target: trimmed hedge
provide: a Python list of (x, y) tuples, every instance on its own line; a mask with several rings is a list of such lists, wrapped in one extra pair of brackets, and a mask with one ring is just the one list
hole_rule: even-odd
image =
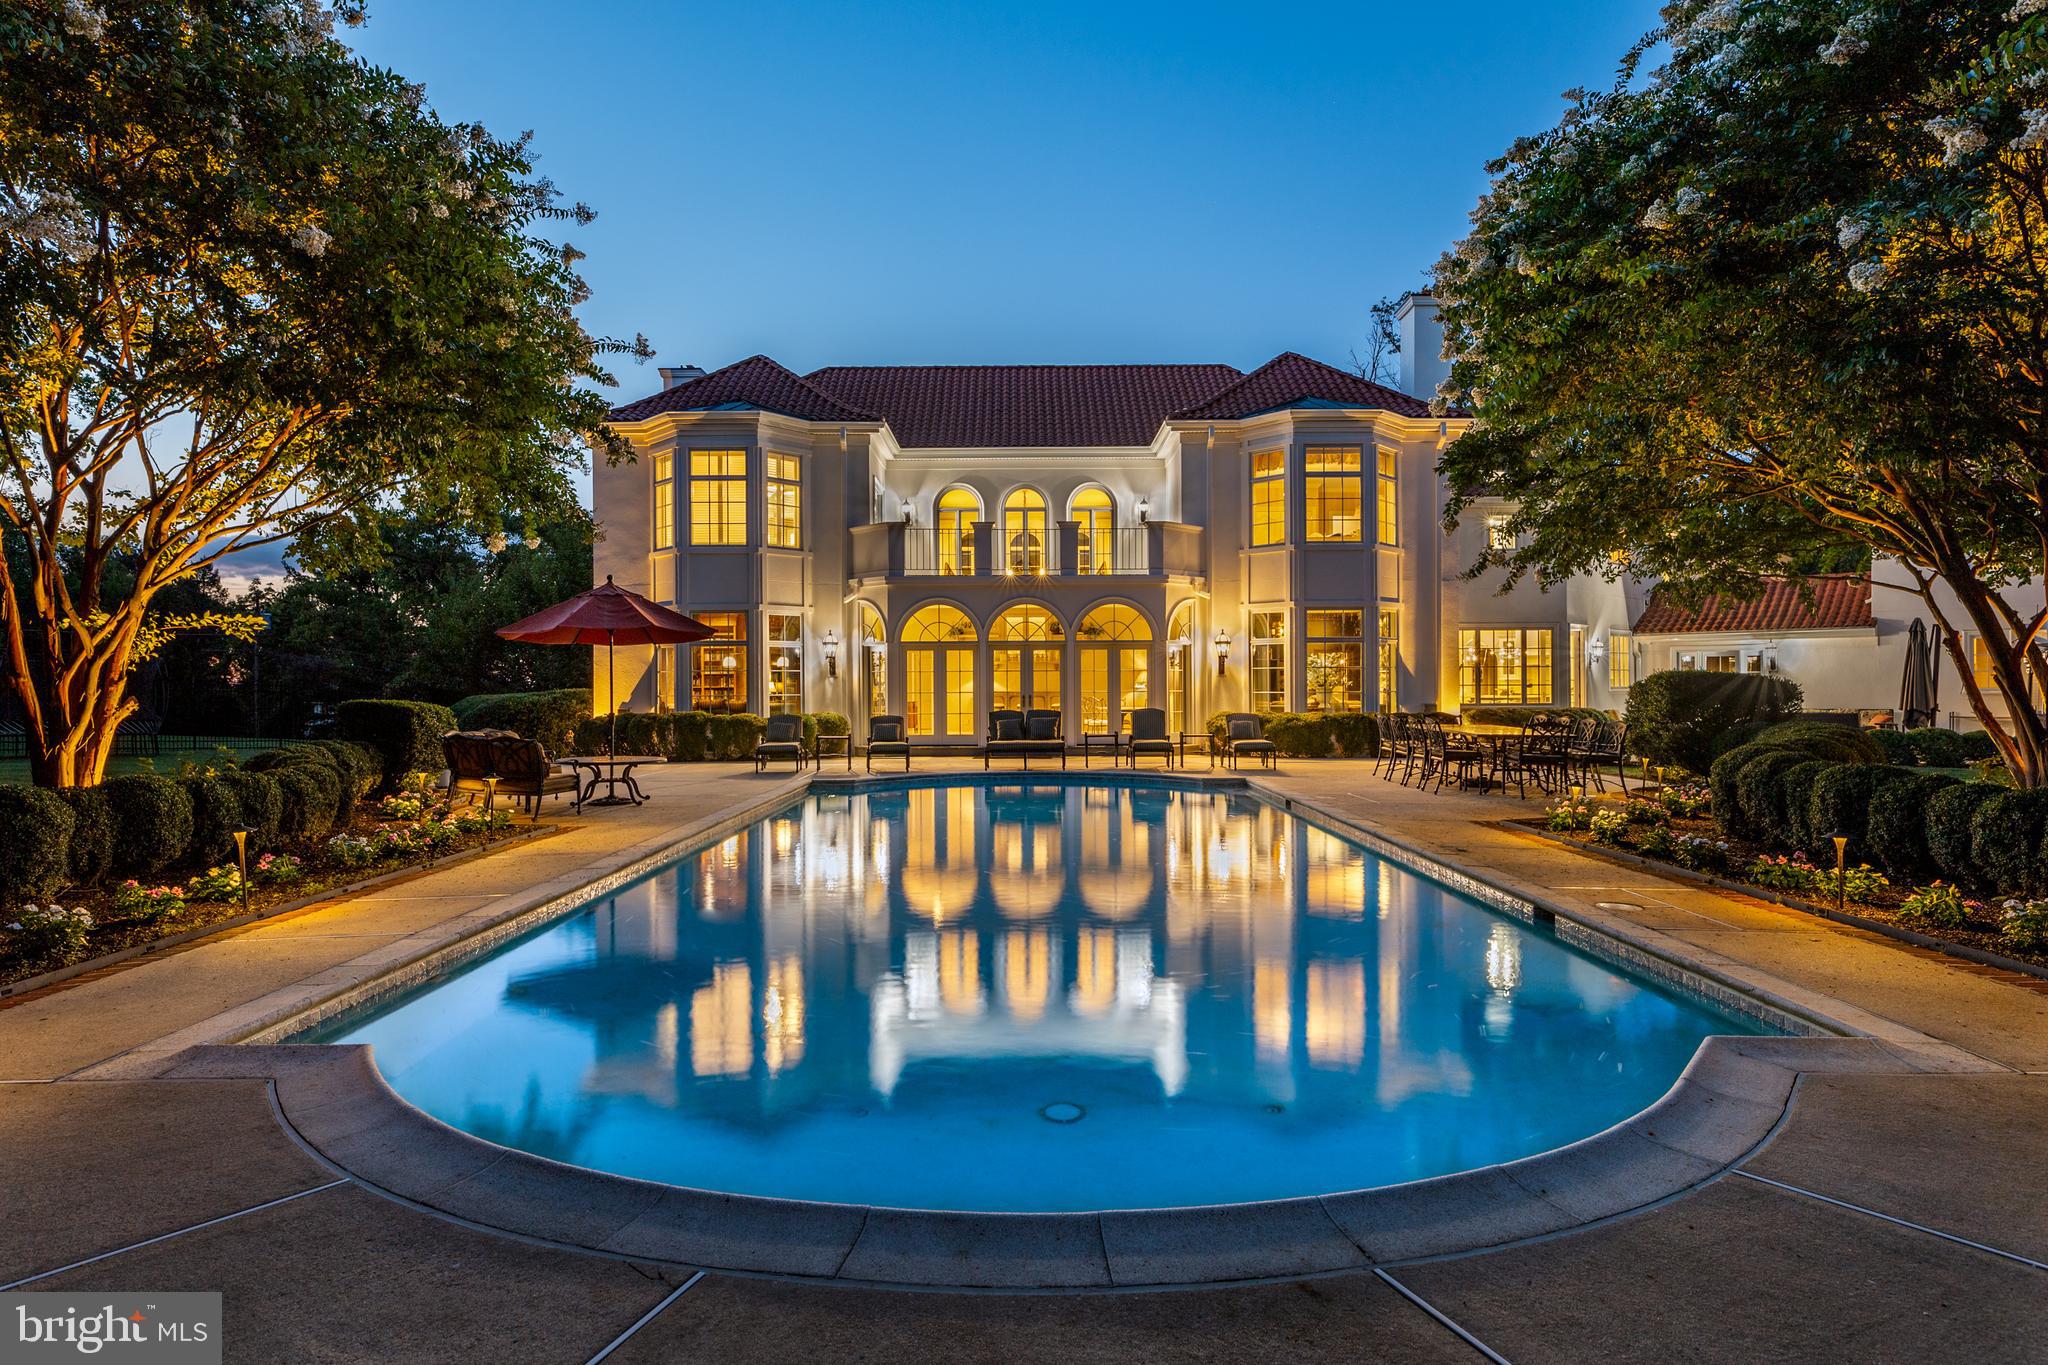
[(1784, 812), (1784, 833), (1783, 846), (1789, 849), (1806, 849), (1813, 843), (1813, 833), (1810, 825), (1811, 797), (1820, 777), (1831, 769), (1841, 766), (1825, 759), (1809, 759), (1783, 771), (1779, 777), (1782, 790), (1781, 805)]
[(1815, 757), (1851, 764), (1881, 764), (1886, 761), (1884, 748), (1865, 731), (1851, 727), (1819, 722), (1791, 721), (1772, 725), (1760, 732), (1754, 742), (1798, 749)]
[[(1789, 843), (1791, 829), (1783, 802), (1784, 793), (1779, 778), (1792, 767), (1810, 761), (1809, 757), (1793, 749), (1762, 746), (1750, 746), (1736, 753), (1750, 755), (1742, 761), (1734, 782), (1734, 799), (1731, 807), (1714, 806), (1717, 811), (1725, 809), (1740, 819), (1740, 832), (1777, 843)], [(1716, 773), (1722, 770), (1723, 760), (1716, 760)]]
[[(1351, 757), (1376, 754), (1379, 744), (1379, 718), (1368, 713), (1345, 712), (1341, 713), (1268, 713), (1261, 715), (1265, 737), (1273, 742), (1281, 756), (1306, 758)], [(1207, 731), (1212, 738), (1221, 736), (1227, 727), (1228, 712), (1216, 712), (1208, 720)], [(1476, 720), (1475, 708), (1467, 708), (1463, 714)], [(1497, 712), (1529, 708), (1492, 708)], [(1503, 720), (1486, 723), (1523, 723)]]
[(1979, 807), (1973, 816), (1971, 832), (1971, 861), (1980, 884), (1994, 893), (2036, 892), (2045, 889), (2039, 856), (2044, 824), (2048, 822), (2048, 790), (2004, 791)]
[(314, 747), (324, 754), (336, 769), (341, 781), (340, 799), (336, 816), (336, 824), (347, 825), (357, 803), (381, 784), (383, 772), (381, 755), (376, 750), (357, 742), (333, 739), (316, 740)]
[(1755, 832), (1748, 827), (1740, 805), (1738, 782), (1741, 771), (1752, 760), (1765, 754), (1786, 751), (1777, 747), (1750, 743), (1729, 750), (1713, 760), (1708, 775), (1712, 811), (1724, 832), (1740, 836), (1752, 836)]
[(2002, 793), (2004, 789), (1985, 783), (1959, 783), (1934, 794), (1926, 806), (1926, 837), (1929, 856), (1945, 878), (1954, 884), (1982, 890), (1982, 880), (1973, 858), (1974, 824), (1977, 811)]
[(1832, 862), (1832, 836), (1847, 836), (1846, 857), (1851, 865), (1875, 860), (1868, 836), (1869, 810), (1876, 795), (1889, 784), (1912, 781), (1911, 770), (1876, 764), (1847, 763), (1835, 766), (1817, 777), (1808, 800), (1806, 849), (1816, 858)]
[(1490, 705), (1471, 705), (1460, 707), (1460, 714), (1467, 723), (1498, 725), (1526, 725), (1540, 718), (1568, 717), (1575, 720), (1589, 719), (1606, 720), (1616, 719), (1612, 712), (1586, 707), (1545, 707)]
[(101, 784), (113, 816), (112, 871), (115, 875), (148, 876), (183, 859), (191, 848), (193, 829), (192, 801), (178, 782), (156, 774), (138, 773), (114, 777)]
[(209, 865), (222, 861), (233, 851), (233, 830), (244, 823), (239, 787), (215, 777), (201, 775), (182, 779), (182, 786), (191, 803), (193, 824), (188, 856), (201, 863)]
[(1678, 765), (1697, 773), (1706, 773), (1712, 764), (1714, 739), (1733, 728), (1751, 722), (1776, 722), (1800, 711), (1801, 692), (1797, 684), (1775, 675), (1710, 673), (1688, 670), (1670, 670), (1645, 676), (1631, 687), (1627, 711), (1630, 748), (1655, 762)]
[(440, 772), (444, 767), (440, 742), (442, 735), (458, 727), (453, 711), (446, 706), (404, 700), (362, 699), (341, 702), (336, 712), (336, 736), (365, 745), (381, 757), (381, 787), (394, 790), (408, 774), (418, 771)]
[(592, 713), (593, 694), (590, 688), (572, 688), (532, 692), (470, 695), (454, 703), (451, 709), (462, 730), (500, 729), (512, 731), (521, 737), (540, 741), (552, 754), (566, 752), (573, 743), (578, 724)]
[(1886, 729), (1875, 729), (1870, 732), (1870, 737), (1882, 750), (1885, 756), (1884, 761), (1893, 765), (1908, 766), (1924, 762), (1909, 735), (1901, 731)]
[(272, 768), (267, 773), (278, 785), (282, 799), (279, 833), (281, 839), (292, 842), (317, 840), (333, 828), (340, 802), (341, 776), (331, 765), (314, 762), (297, 762)]
[(73, 884), (84, 886), (97, 884), (107, 876), (112, 863), (115, 832), (114, 813), (105, 792), (97, 787), (59, 789), (52, 793), (65, 801), (76, 817), (69, 839), (70, 878)]
[(1870, 802), (1867, 825), (1868, 841), (1877, 861), (1898, 880), (1916, 882), (1930, 880), (1941, 873), (1928, 847), (1930, 802), (1940, 790), (1957, 784), (1955, 779), (1945, 774), (1911, 774), (1908, 780), (1887, 783), (1878, 790)]
[(70, 880), (71, 864), (68, 842), (77, 819), (70, 804), (47, 789), (13, 784), (0, 786), (0, 903), (12, 904), (60, 891)]
[[(620, 753), (653, 753), (674, 761), (726, 761), (750, 759), (766, 728), (766, 718), (749, 713), (721, 714), (690, 711), (661, 713), (625, 712), (618, 716), (618, 744)], [(575, 751), (584, 754), (602, 753), (610, 739), (611, 716), (587, 716), (575, 725)], [(850, 721), (838, 713), (808, 713), (803, 716), (803, 741), (812, 746), (818, 733), (851, 733)]]
[(281, 786), (271, 773), (231, 769), (221, 773), (220, 781), (234, 790), (241, 807), (243, 823), (252, 828), (251, 852), (270, 848), (277, 843), (283, 816), (284, 798)]

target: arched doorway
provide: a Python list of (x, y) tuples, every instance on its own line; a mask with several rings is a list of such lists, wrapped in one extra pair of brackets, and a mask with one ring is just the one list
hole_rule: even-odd
[(1141, 611), (1127, 604), (1112, 603), (1094, 608), (1083, 619), (1074, 634), (1079, 642), (1081, 729), (1088, 733), (1114, 733), (1126, 727), (1127, 712), (1152, 705), (1150, 690), (1151, 626)]
[(932, 604), (916, 610), (903, 625), (901, 639), (903, 658), (906, 729), (912, 738), (972, 738), (976, 733), (974, 667), (977, 633), (973, 620), (963, 610), (948, 604)]
[(954, 487), (941, 492), (935, 507), (937, 569), (940, 574), (972, 576), (975, 571), (974, 523), (981, 519), (981, 504), (978, 495), (968, 488)]
[(1192, 654), (1195, 637), (1194, 624), (1194, 602), (1185, 602), (1172, 612), (1167, 633), (1166, 684), (1169, 733), (1176, 735), (1193, 732), (1189, 723), (1192, 713)]
[(1091, 486), (1076, 492), (1070, 505), (1070, 516), (1078, 525), (1077, 552), (1077, 572), (1106, 574), (1114, 572), (1115, 544), (1115, 504), (1109, 492), (1100, 486)]
[(1049, 608), (1033, 603), (1021, 603), (1005, 609), (991, 625), (989, 632), (991, 680), (990, 710), (1060, 709), (1062, 695), (1061, 680), (1065, 630), (1058, 617)]
[(887, 691), (887, 664), (886, 633), (882, 616), (873, 605), (861, 600), (858, 604), (857, 666), (860, 670), (861, 692), (867, 717), (890, 714)]
[(1048, 533), (1047, 506), (1044, 495), (1029, 487), (1013, 490), (1004, 501), (1001, 531), (1004, 572), (1014, 575), (1043, 575), (1049, 570), (1046, 550)]

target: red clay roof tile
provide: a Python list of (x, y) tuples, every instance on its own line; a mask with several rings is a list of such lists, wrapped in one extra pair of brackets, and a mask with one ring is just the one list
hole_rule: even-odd
[[(1869, 574), (1851, 573), (1767, 578), (1760, 595), (1749, 601), (1723, 594), (1710, 597), (1696, 609), (1683, 608), (1661, 591), (1656, 591), (1634, 627), (1638, 634), (1730, 633), (1763, 634), (1807, 630), (1873, 628)], [(1802, 594), (1802, 587), (1811, 591), (1810, 601)]]
[(1185, 419), (1233, 419), (1291, 406), (1303, 399), (1316, 399), (1352, 407), (1382, 409), (1409, 417), (1428, 417), (1428, 403), (1290, 351), (1265, 364), (1213, 396), (1172, 415)]
[(756, 407), (804, 420), (823, 421), (876, 421), (877, 415), (829, 395), (766, 356), (756, 355), (659, 393), (613, 409), (609, 415), (613, 421), (636, 421), (668, 412), (703, 410), (730, 405)]

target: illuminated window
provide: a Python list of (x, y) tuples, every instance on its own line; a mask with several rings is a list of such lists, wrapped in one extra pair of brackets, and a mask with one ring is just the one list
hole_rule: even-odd
[(665, 550), (673, 547), (675, 526), (674, 479), (673, 456), (664, 453), (654, 456), (653, 469), (652, 549)]
[(1309, 446), (1305, 452), (1306, 538), (1312, 542), (1356, 542), (1362, 539), (1362, 451), (1356, 446)]
[(1112, 602), (1086, 613), (1074, 632), (1080, 642), (1081, 726), (1088, 733), (1107, 733), (1128, 727), (1128, 712), (1149, 705), (1149, 647), (1141, 643), (1127, 646), (1120, 642), (1149, 642), (1153, 637), (1148, 620), (1135, 607)]
[(912, 736), (969, 736), (975, 733), (974, 682), (976, 627), (971, 616), (948, 604), (930, 604), (911, 614), (902, 629), (906, 686), (906, 724)]
[(1981, 635), (1971, 635), (1970, 640), (1973, 679), (1978, 688), (1987, 692), (1996, 690), (1997, 684), (1990, 653)]
[(1192, 603), (1184, 603), (1174, 611), (1169, 625), (1167, 663), (1167, 704), (1169, 733), (1178, 735), (1189, 730), (1188, 719), (1191, 712), (1191, 655), (1194, 645), (1194, 616)]
[(974, 524), (981, 516), (979, 499), (970, 489), (952, 488), (942, 493), (936, 505), (937, 565), (939, 573), (950, 575), (972, 575), (974, 571)]
[(674, 705), (676, 683), (675, 666), (676, 645), (662, 645), (655, 648), (656, 677), (656, 705), (658, 710), (667, 711)]
[(1377, 453), (1377, 498), (1378, 540), (1383, 545), (1395, 545), (1399, 543), (1398, 495), (1399, 489), (1397, 454), (1392, 449), (1380, 448)]
[(768, 620), (768, 714), (801, 714), (803, 710), (803, 669), (802, 618), (795, 615), (769, 615)]
[(1510, 514), (1489, 514), (1485, 519), (1487, 546), (1489, 550), (1504, 551), (1511, 551), (1516, 547), (1517, 539), (1516, 534), (1512, 527), (1512, 518)]
[(1276, 713), (1286, 710), (1286, 612), (1252, 612), (1251, 621), (1251, 650), (1250, 671), (1253, 709), (1257, 712)]
[(1114, 571), (1114, 503), (1108, 492), (1098, 486), (1081, 490), (1074, 496), (1071, 506), (1071, 516), (1078, 524), (1077, 567), (1080, 573), (1110, 573)]
[(795, 456), (769, 454), (766, 462), (767, 545), (778, 548), (797, 549), (802, 545), (802, 504), (801, 461)]
[(1137, 640), (1150, 640), (1152, 635), (1149, 623), (1141, 612), (1128, 605), (1112, 603), (1094, 609), (1085, 616), (1076, 631), (1076, 637), (1084, 641)]
[(1548, 629), (1464, 629), (1459, 632), (1460, 703), (1488, 705), (1551, 704), (1553, 684), (1552, 631)]
[(1633, 642), (1631, 634), (1622, 632), (1609, 632), (1608, 662), (1609, 685), (1611, 689), (1623, 690), (1632, 686), (1633, 660), (1632, 656)]
[(1381, 608), (1378, 613), (1377, 666), (1378, 707), (1383, 713), (1398, 710), (1397, 689), (1399, 642), (1399, 615), (1397, 609)]
[(1013, 490), (1003, 505), (1002, 534), (1006, 573), (1040, 575), (1046, 572), (1047, 511), (1044, 497), (1031, 488)]
[(868, 714), (875, 716), (889, 713), (887, 697), (886, 631), (880, 614), (871, 604), (860, 602), (861, 635), (859, 653), (862, 659), (866, 685)]
[(735, 546), (747, 543), (746, 453), (742, 450), (700, 450), (690, 453), (690, 543), (695, 546)]
[(700, 612), (693, 613), (696, 619), (714, 630), (714, 638), (692, 646), (692, 707), (696, 710), (719, 713), (738, 713), (747, 710), (748, 694), (746, 613), (740, 612)]
[(1363, 612), (1355, 610), (1312, 610), (1306, 613), (1305, 653), (1306, 705), (1311, 712), (1355, 712), (1361, 710), (1362, 642)]
[(1251, 542), (1254, 547), (1282, 544), (1285, 540), (1285, 457), (1282, 451), (1275, 450), (1257, 453), (1251, 458), (1250, 493)]
[(973, 642), (977, 637), (974, 621), (958, 608), (944, 604), (933, 604), (920, 609), (905, 623), (902, 638), (905, 643)]

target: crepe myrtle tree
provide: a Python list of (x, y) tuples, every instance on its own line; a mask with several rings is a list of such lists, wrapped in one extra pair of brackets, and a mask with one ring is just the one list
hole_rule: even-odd
[(333, 36), (334, 19), (361, 22), (361, 7), (231, 0), (23, 0), (0, 9), (0, 530), (0, 675), (25, 718), (33, 777), (44, 785), (88, 785), (102, 777), (118, 725), (137, 705), (126, 689), (130, 667), (169, 631), (203, 625), (246, 633), (259, 623), (240, 617), (157, 618), (151, 602), (167, 586), (236, 550), (293, 536), (337, 562), (374, 554), (378, 520), (397, 507), (473, 527), (556, 521), (576, 504), (568, 478), (590, 447), (615, 460), (624, 450), (603, 426), (602, 357), (647, 345), (593, 340), (573, 315), (588, 294), (556, 229), (591, 218), (535, 175), (527, 143), (437, 117), (418, 86), (361, 60)]
[[(2048, 727), (2029, 690), (2029, 675), (2048, 677), (2042, 613), (2018, 587), (2042, 575), (2048, 540), (2048, 1), (1686, 0), (1624, 57), (1613, 89), (1569, 92), (1561, 123), (1508, 149), (1464, 239), (1435, 268), (1452, 372), (1437, 401), (1472, 413), (1475, 426), (1444, 454), (1451, 523), (1478, 497), (1510, 498), (1516, 536), (1481, 564), (1548, 582), (1584, 571), (1657, 577), (1683, 598), (1755, 589), (1758, 575), (1848, 548), (1891, 558), (1936, 621), (1971, 705), (2023, 786), (2048, 783)], [(1978, 686), (1966, 636), (1984, 641), (1991, 687)], [(1637, 68), (1653, 49), (1669, 59), (1652, 73)]]

